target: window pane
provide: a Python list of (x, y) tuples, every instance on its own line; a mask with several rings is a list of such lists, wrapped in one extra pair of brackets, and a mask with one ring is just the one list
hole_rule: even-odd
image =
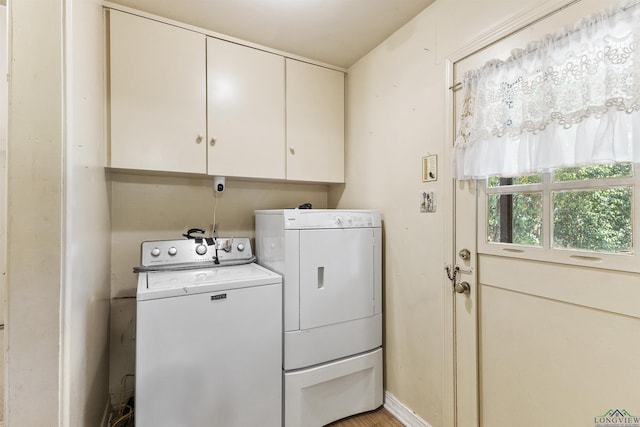
[(541, 182), (541, 177), (540, 173), (535, 175), (530, 175), (518, 177), (504, 178), (493, 176), (488, 178), (488, 187), (493, 187), (515, 185), (533, 184), (537, 184)]
[(489, 195), (488, 202), (488, 219), (487, 238), (488, 242), (507, 243), (536, 246), (541, 246), (542, 216), (542, 193), (517, 193), (513, 194), (497, 194)]
[(556, 182), (569, 181), (577, 181), (591, 179), (598, 179), (624, 177), (629, 177), (633, 176), (633, 167), (632, 163), (614, 163), (614, 164), (567, 168), (556, 170), (553, 175), (553, 180)]
[(620, 187), (599, 190), (552, 192), (553, 214), (553, 246), (557, 248), (567, 248), (605, 252), (632, 252), (632, 187)]

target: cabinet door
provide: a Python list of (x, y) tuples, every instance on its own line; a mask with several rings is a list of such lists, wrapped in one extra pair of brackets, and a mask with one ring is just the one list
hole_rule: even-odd
[(327, 182), (344, 182), (344, 73), (287, 58), (286, 67), (287, 147), (287, 180)]
[(110, 167), (119, 168), (181, 172), (206, 173), (206, 89), (205, 36), (201, 34), (122, 12), (112, 10), (109, 17), (110, 65)]
[(285, 178), (285, 118), (284, 57), (244, 46), (208, 37), (207, 42), (208, 130), (208, 174), (214, 175), (281, 179)]

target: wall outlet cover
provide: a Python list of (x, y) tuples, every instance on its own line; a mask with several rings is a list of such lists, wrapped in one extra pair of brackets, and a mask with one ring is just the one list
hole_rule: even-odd
[(431, 191), (421, 191), (420, 194), (420, 212), (425, 213), (432, 213), (436, 212), (436, 205), (435, 192)]

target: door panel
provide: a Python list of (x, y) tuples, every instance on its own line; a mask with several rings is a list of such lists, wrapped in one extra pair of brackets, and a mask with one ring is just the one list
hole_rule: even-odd
[[(635, 368), (640, 356), (640, 346), (636, 344), (640, 332), (640, 319), (573, 304), (569, 301), (555, 300), (501, 288), (481, 283), (482, 301), (480, 312), (481, 368), (482, 426), (509, 425), (509, 420), (520, 427), (547, 426), (593, 426), (595, 417), (602, 415), (610, 409), (625, 409), (633, 415), (640, 414), (639, 396), (640, 370)], [(535, 263), (530, 263), (518, 275), (537, 277)], [(559, 276), (552, 284), (580, 283), (580, 278)], [(583, 271), (581, 276), (589, 276), (589, 271)]]
[(366, 317), (374, 314), (374, 274), (373, 232), (369, 229), (338, 229), (334, 230), (304, 230), (300, 232), (300, 329), (307, 329)]
[[(479, 261), (482, 268), (479, 272), (481, 285), (488, 285), (510, 291), (522, 293), (559, 301), (570, 301), (574, 304), (594, 309), (640, 318), (640, 278), (637, 274), (598, 269), (586, 269), (582, 267), (558, 264), (522, 259), (512, 259), (508, 262), (502, 257), (482, 255)], [(516, 276), (518, 280), (511, 280)]]
[[(528, 259), (526, 251), (508, 257), (484, 254), (476, 239), (485, 239), (485, 224), (477, 224), (477, 207), (486, 204), (485, 194), (473, 192), (474, 182), (455, 183), (454, 264), (469, 268), (469, 274), (459, 273), (458, 282), (467, 281), (471, 286), (471, 294), (456, 294), (454, 301), (456, 426), (576, 426), (594, 426), (610, 410), (640, 417), (640, 371), (634, 367), (640, 357), (640, 277), (637, 273), (563, 264), (554, 257), (549, 263)], [(505, 56), (511, 51), (607, 6), (610, 2), (583, 0), (490, 47), (454, 65), (455, 80), (459, 81), (467, 70), (479, 67), (489, 60)], [(472, 252), (471, 265), (466, 265), (456, 255), (465, 247)], [(458, 112), (462, 101), (461, 91), (454, 94), (454, 105)]]

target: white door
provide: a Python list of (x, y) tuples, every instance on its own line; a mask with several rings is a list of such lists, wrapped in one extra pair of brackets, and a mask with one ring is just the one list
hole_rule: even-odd
[[(633, 235), (631, 253), (613, 255), (590, 251), (553, 248), (557, 237), (551, 223), (560, 219), (557, 209), (562, 198), (569, 194), (588, 193), (581, 183), (555, 183), (553, 175), (541, 176), (541, 183), (514, 190), (504, 183), (487, 189), (482, 182), (455, 183), (455, 232), (452, 259), (461, 269), (457, 281), (469, 283), (469, 293), (456, 293), (454, 298), (456, 426), (498, 427), (640, 425), (640, 371), (637, 367), (640, 350), (640, 264), (637, 253), (640, 249), (638, 179), (639, 167), (630, 168), (631, 177), (618, 180), (619, 188), (629, 188), (631, 219)], [(500, 43), (455, 65), (456, 80), (460, 80), (465, 69), (475, 68), (515, 47), (522, 47), (542, 34), (556, 31), (603, 6), (603, 2), (584, 0)], [(501, 215), (495, 204), (507, 200), (516, 216), (518, 203), (539, 204), (542, 220), (539, 245), (501, 240), (490, 221)], [(469, 261), (461, 260), (459, 251), (469, 249)], [(459, 106), (462, 93), (455, 94), (455, 103)], [(500, 223), (514, 225), (514, 217)], [(590, 181), (595, 188), (605, 181)], [(580, 212), (574, 213), (576, 222)]]
[(372, 229), (340, 229), (306, 230), (300, 231), (300, 329), (308, 329), (368, 317), (374, 315), (374, 233)]

